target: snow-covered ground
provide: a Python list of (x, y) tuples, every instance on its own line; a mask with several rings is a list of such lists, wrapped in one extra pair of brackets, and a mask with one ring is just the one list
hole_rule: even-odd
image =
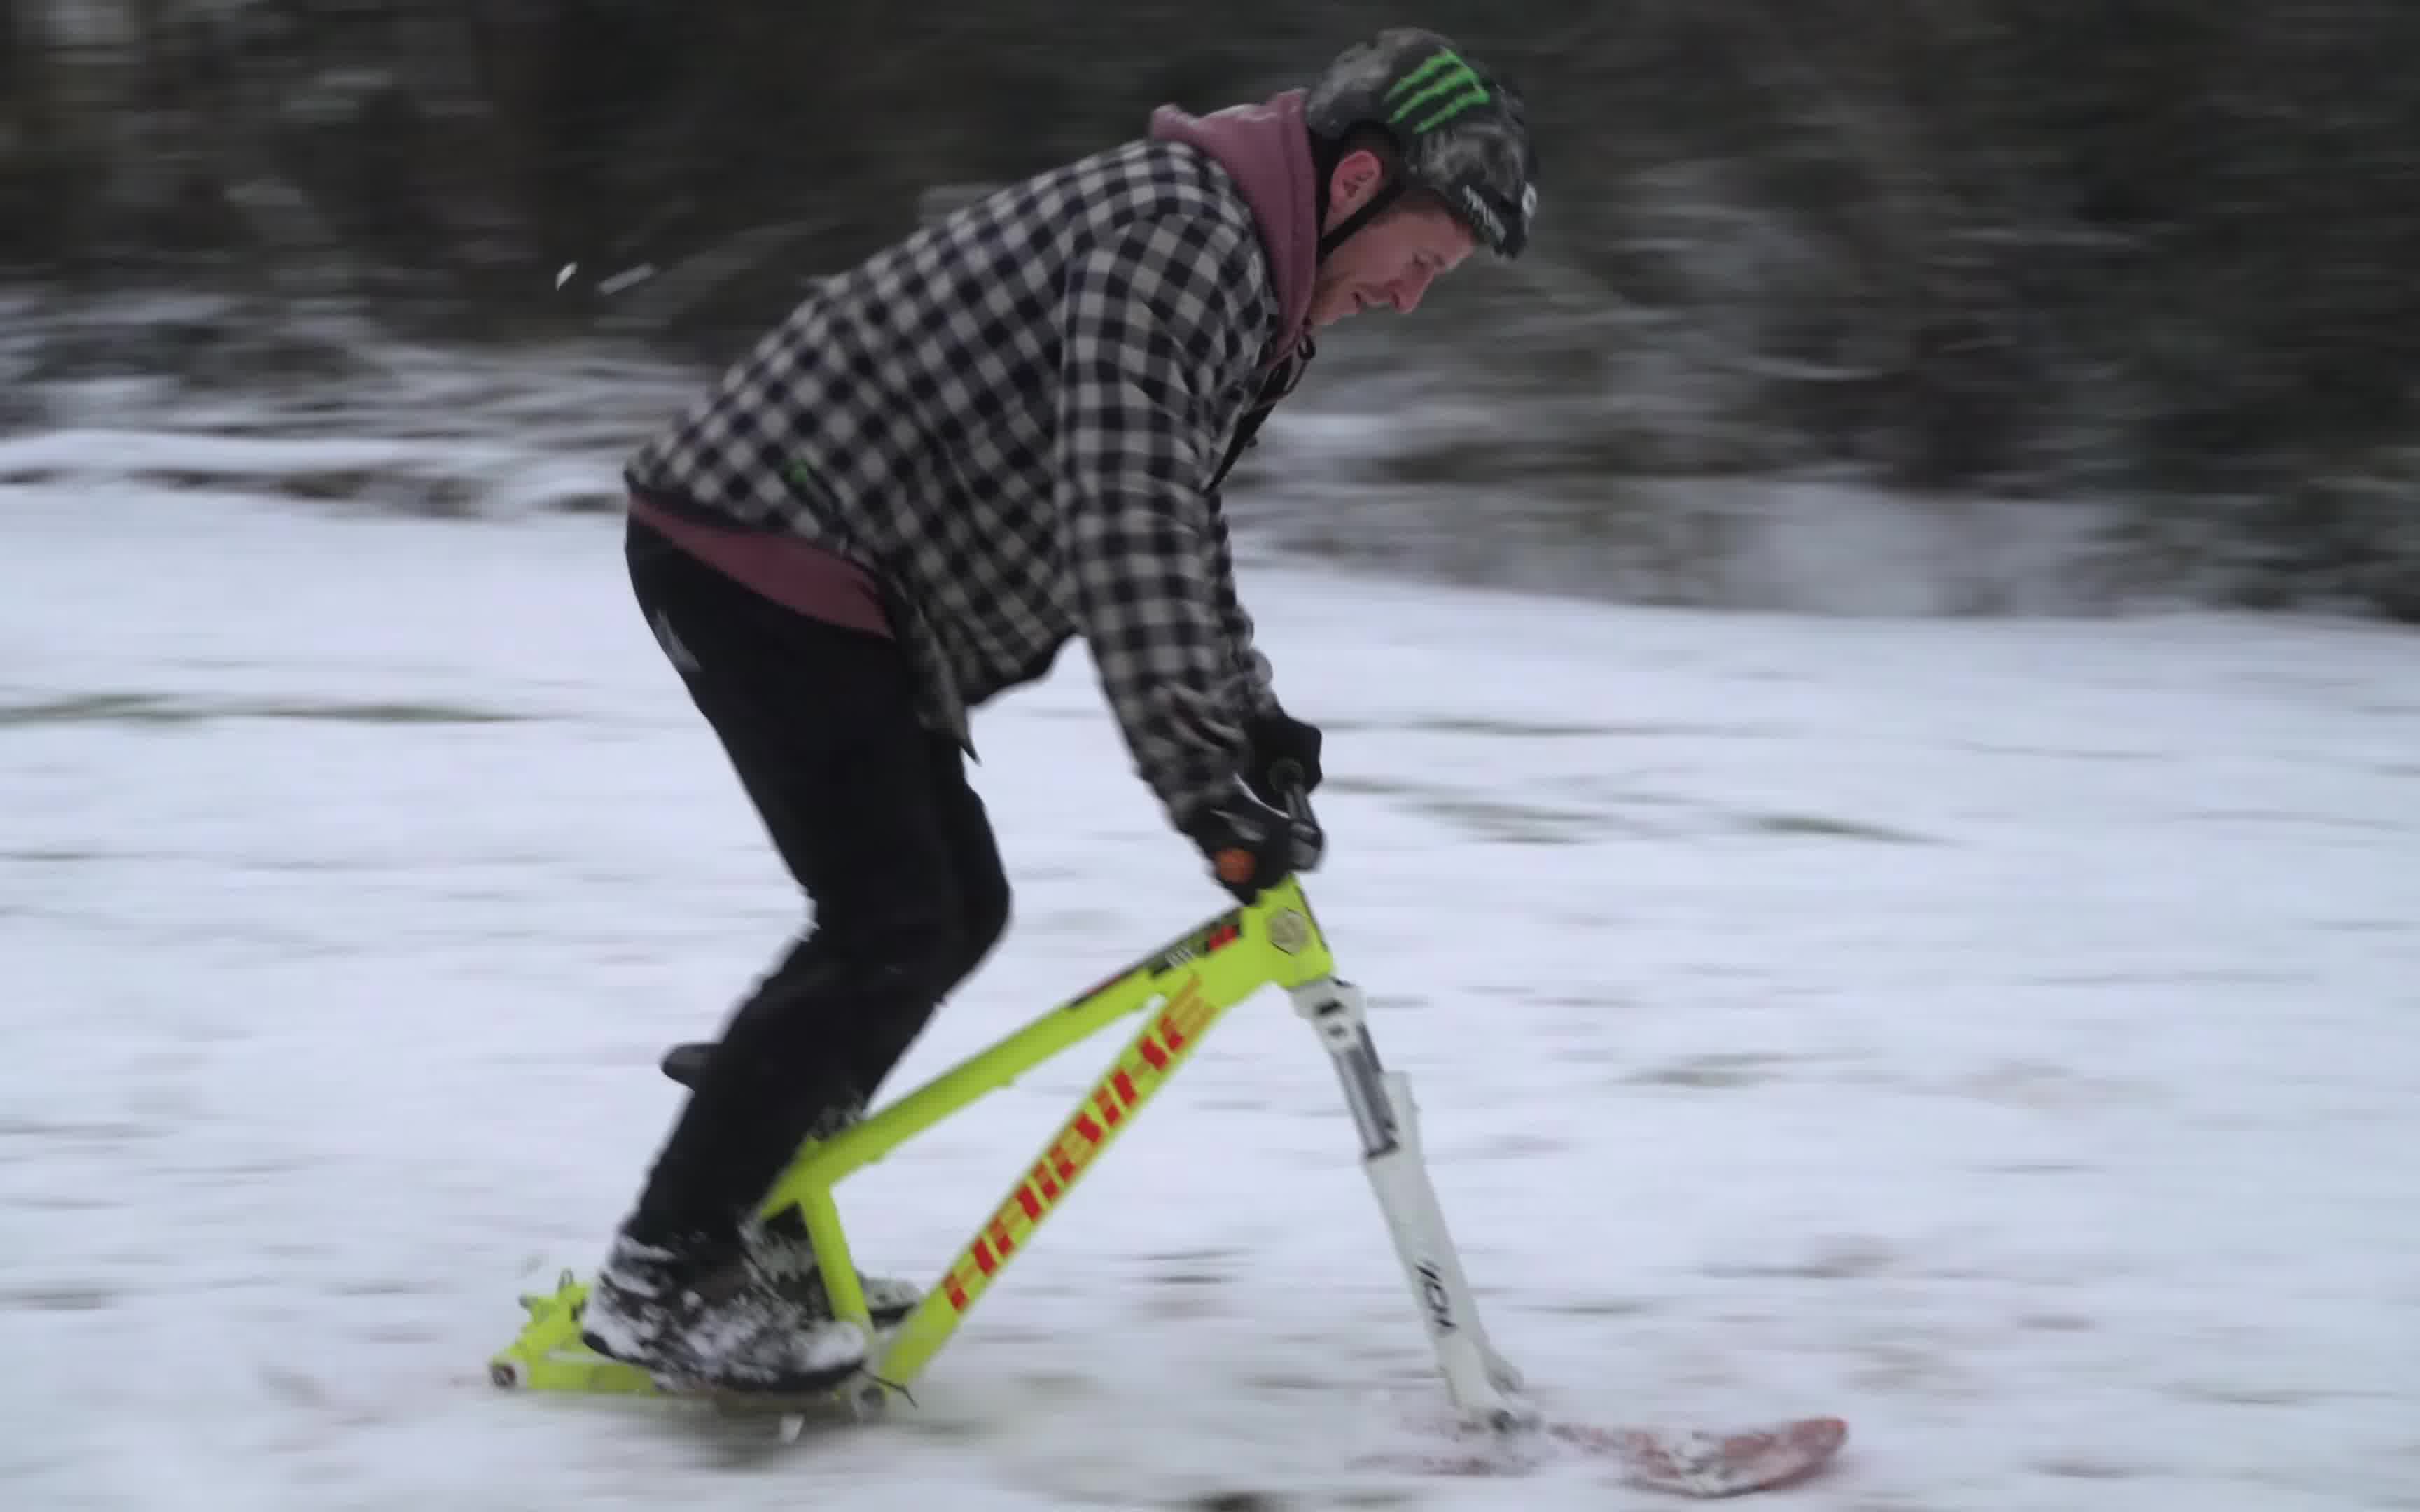
[[(2420, 1502), (2420, 657), (2408, 632), (2222, 617), (2002, 624), (1657, 613), (1341, 577), (1261, 561), (1247, 580), (1289, 700), (1331, 731), (1330, 861), (1312, 891), (1348, 971), (1373, 991), (1378, 1042), (1420, 1091), (1435, 1172), (1498, 1338), (1566, 1416), (1676, 1421), (1840, 1411), (1857, 1435), (1835, 1473), (1774, 1504), (1854, 1512), (2377, 1512)], [(985, 1303), (900, 1422), (768, 1450), (759, 1430), (651, 1405), (503, 1396), (481, 1369), (520, 1323), (515, 1293), (591, 1263), (676, 1103), (655, 1054), (710, 1026), (798, 922), (797, 907), (716, 752), (629, 608), (611, 520), (544, 514), (503, 523), (341, 517), (222, 493), (52, 478), (0, 489), (0, 1506), (186, 1512), (583, 1508), (1585, 1508), (1655, 1502), (1562, 1468), (1530, 1482), (1424, 1482), (1351, 1464), (1435, 1395), (1325, 1059), (1276, 995), (1238, 1011)], [(1010, 942), (926, 1036), (903, 1075), (934, 1072), (1221, 904), (1125, 770), (1078, 653), (985, 716), (979, 773), (1021, 890)], [(958, 1243), (1112, 1046), (1104, 1038), (845, 1188), (867, 1259), (927, 1273)]]

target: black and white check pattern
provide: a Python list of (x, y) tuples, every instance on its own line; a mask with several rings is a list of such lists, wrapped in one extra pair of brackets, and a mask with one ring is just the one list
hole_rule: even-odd
[(1086, 640), (1137, 767), (1177, 823), (1231, 791), (1242, 758), (1244, 716), (1273, 704), (1268, 671), (1235, 592), (1231, 551), (1211, 478), (1258, 385), (1258, 368), (1280, 316), (1252, 212), (1226, 172), (1191, 146), (1135, 142), (1003, 189), (830, 281), (729, 370), (676, 424), (632, 458), (630, 482), (741, 523), (793, 531), (861, 563), (887, 584), (923, 687), (927, 721), (964, 739), (966, 710), (1044, 671), (1071, 637)]

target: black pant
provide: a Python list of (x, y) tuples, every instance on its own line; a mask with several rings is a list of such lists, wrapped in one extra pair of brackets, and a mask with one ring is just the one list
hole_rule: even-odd
[(648, 1242), (727, 1242), (818, 1121), (869, 1100), (948, 994), (977, 967), (1006, 926), (1010, 895), (989, 824), (954, 742), (918, 724), (909, 663), (894, 640), (810, 619), (730, 580), (634, 520), (625, 547), (637, 601), (700, 711), (714, 729), (783, 861), (813, 903), (813, 925), (730, 1015), (716, 1050), (656, 1162), (628, 1229)]

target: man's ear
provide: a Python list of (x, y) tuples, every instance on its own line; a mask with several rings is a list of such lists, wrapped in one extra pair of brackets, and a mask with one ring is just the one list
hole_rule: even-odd
[(1327, 224), (1323, 229), (1332, 229), (1345, 218), (1360, 208), (1377, 191), (1385, 179), (1385, 166), (1375, 154), (1365, 148), (1352, 151), (1341, 158), (1332, 169), (1329, 189)]

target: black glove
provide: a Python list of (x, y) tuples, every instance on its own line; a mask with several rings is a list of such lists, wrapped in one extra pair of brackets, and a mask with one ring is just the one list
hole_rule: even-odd
[(1295, 872), (1315, 869), (1324, 851), (1324, 837), (1314, 824), (1295, 820), (1238, 792), (1227, 800), (1198, 812), (1183, 828), (1209, 860), (1214, 877), (1241, 903), (1249, 906), (1264, 892)]
[(1277, 772), (1290, 764), (1294, 770), (1286, 772), (1306, 795), (1318, 787), (1323, 778), (1321, 763), (1322, 733), (1317, 727), (1279, 711), (1249, 717), (1245, 726), (1249, 748), (1241, 776), (1246, 785), (1261, 802), (1282, 812), (1286, 797), (1277, 779)]

